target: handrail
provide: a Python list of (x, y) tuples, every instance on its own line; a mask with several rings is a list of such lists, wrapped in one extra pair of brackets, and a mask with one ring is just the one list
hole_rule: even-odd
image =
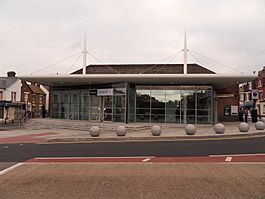
[(103, 110), (103, 112), (98, 114), (96, 118), (98, 120), (96, 121), (103, 122), (104, 120), (104, 116), (105, 112)]
[(19, 126), (21, 127), (22, 124), (26, 122), (27, 119), (32, 117), (32, 112), (28, 112), (21, 120), (20, 118)]

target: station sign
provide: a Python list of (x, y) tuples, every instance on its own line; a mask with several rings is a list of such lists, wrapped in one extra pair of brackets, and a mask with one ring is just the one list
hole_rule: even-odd
[(97, 90), (95, 89), (93, 90), (89, 90), (89, 95), (97, 95)]
[(113, 94), (113, 88), (108, 88), (110, 89), (98, 89), (97, 92), (97, 96), (112, 96)]

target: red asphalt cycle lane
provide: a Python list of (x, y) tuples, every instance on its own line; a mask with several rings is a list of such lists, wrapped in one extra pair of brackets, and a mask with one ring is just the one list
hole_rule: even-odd
[(206, 156), (184, 157), (67, 157), (45, 158), (34, 158), (27, 161), (25, 162), (30, 163), (80, 163), (84, 162), (97, 163), (153, 163), (189, 163), (187, 162), (194, 163), (203, 163), (203, 162), (207, 163), (211, 163), (234, 162), (261, 162), (265, 163), (265, 154), (248, 154), (244, 155), (235, 155), (213, 156)]
[(44, 141), (46, 139), (39, 136), (44, 136), (56, 134), (57, 133), (41, 133), (39, 134), (35, 134), (25, 135), (10, 137), (4, 138), (0, 138), (0, 144), (15, 143), (28, 143)]

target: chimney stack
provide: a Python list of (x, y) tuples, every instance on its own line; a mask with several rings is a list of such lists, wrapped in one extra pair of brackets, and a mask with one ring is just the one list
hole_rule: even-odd
[(11, 71), (7, 72), (7, 77), (15, 77), (16, 73), (14, 71)]

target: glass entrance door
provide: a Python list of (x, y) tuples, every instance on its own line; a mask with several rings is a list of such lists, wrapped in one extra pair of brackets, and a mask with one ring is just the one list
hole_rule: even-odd
[(112, 96), (105, 96), (103, 97), (102, 98), (103, 103), (104, 101), (103, 107), (104, 105), (103, 111), (104, 109), (104, 121), (112, 121), (112, 114), (113, 116), (112, 111), (113, 113), (112, 108)]
[(112, 121), (112, 96), (96, 96), (92, 95), (90, 101), (91, 99), (90, 114), (90, 120), (110, 121)]

